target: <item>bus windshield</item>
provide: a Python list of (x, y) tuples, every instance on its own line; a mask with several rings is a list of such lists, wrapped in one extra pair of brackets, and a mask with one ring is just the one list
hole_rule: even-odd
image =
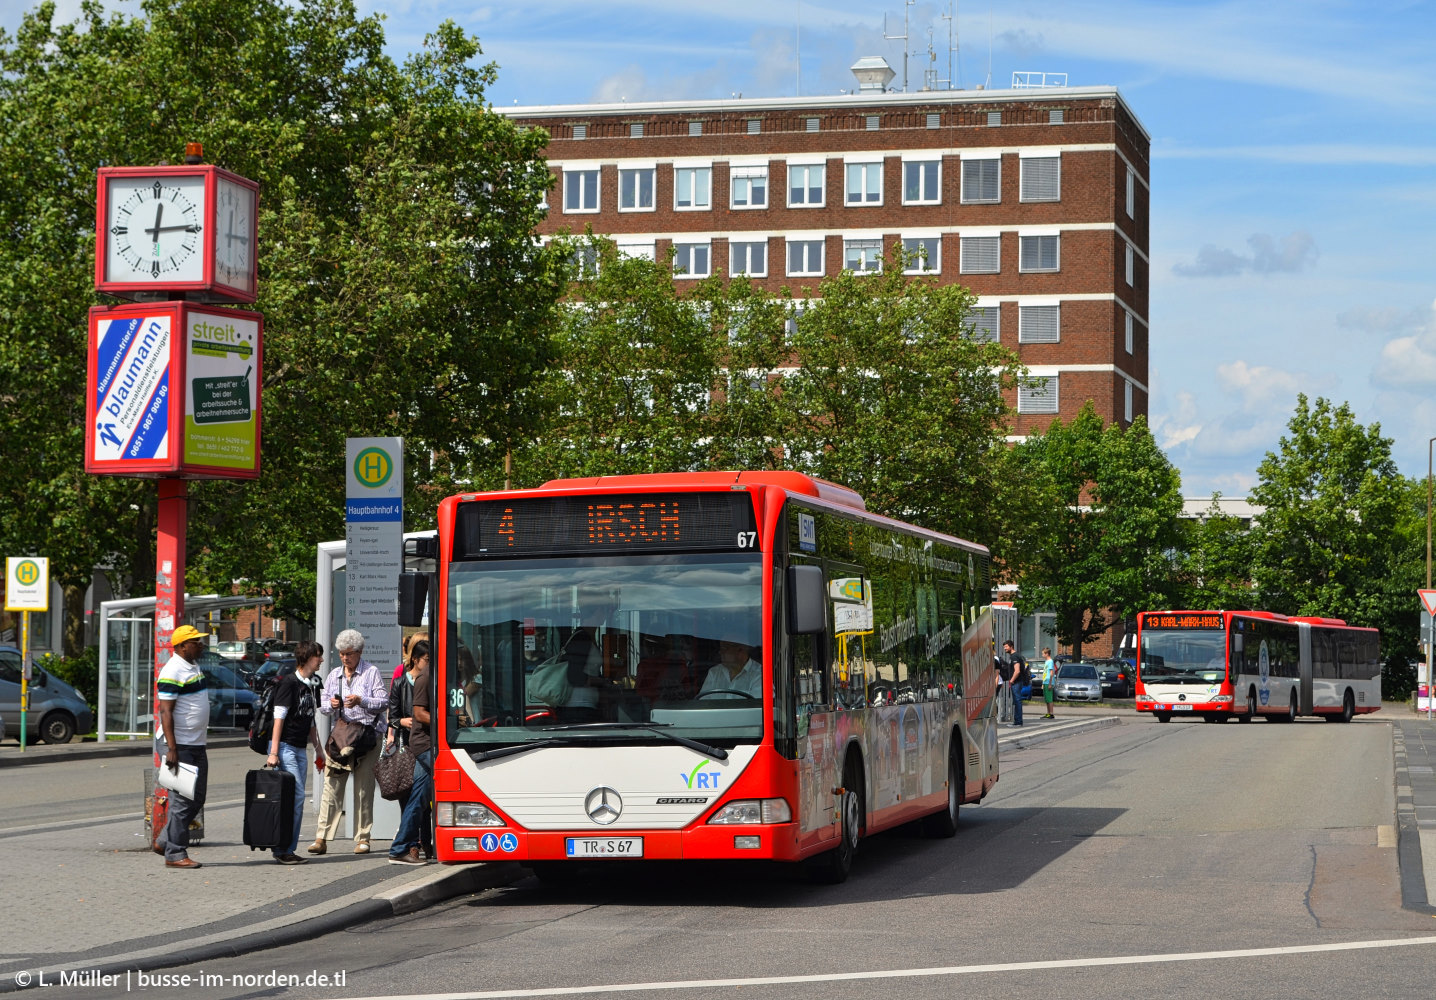
[(666, 742), (671, 735), (721, 747), (759, 740), (763, 733), (762, 630), (762, 564), (757, 553), (555, 558), (454, 563), (450, 575), (445, 733), (450, 746), (483, 750), (544, 740), (601, 744)]
[(1139, 677), (1143, 683), (1208, 683), (1222, 681), (1226, 675), (1226, 653), (1225, 630), (1163, 629), (1145, 628), (1141, 634)]

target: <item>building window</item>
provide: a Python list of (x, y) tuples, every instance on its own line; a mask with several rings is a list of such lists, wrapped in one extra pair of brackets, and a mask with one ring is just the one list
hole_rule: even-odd
[(1000, 199), (1000, 174), (1001, 160), (997, 158), (985, 159), (965, 159), (961, 161), (962, 168), (961, 189), (961, 201), (968, 204), (983, 203), (998, 203)]
[(940, 272), (940, 237), (904, 238), (902, 242), (904, 251), (911, 259), (906, 262), (905, 273), (912, 274), (931, 274)]
[(805, 119), (805, 130), (810, 133), (815, 133), (820, 131), (820, 119), (816, 117), (810, 117)]
[(1130, 424), (1133, 420), (1133, 386), (1131, 382), (1124, 380), (1124, 421)]
[(692, 121), (688, 123), (688, 136), (701, 136), (703, 133), (703, 122), (699, 121)]
[(1049, 124), (1063, 124), (1065, 119), (1065, 109), (1051, 109), (1048, 114), (1049, 118)]
[(570, 256), (569, 261), (575, 279), (589, 279), (597, 277), (599, 269), (599, 252), (597, 247), (590, 245), (577, 247)]
[(627, 211), (654, 210), (654, 177), (656, 172), (654, 168), (619, 169), (619, 211)]
[(711, 209), (711, 167), (676, 167), (675, 172), (675, 209)]
[(903, 200), (904, 204), (940, 204), (940, 160), (931, 161), (911, 161), (903, 163), (904, 187)]
[(960, 271), (967, 274), (978, 273), (1000, 273), (1000, 236), (987, 236), (985, 237), (961, 237), (960, 242)]
[(844, 269), (849, 271), (868, 272), (877, 272), (881, 270), (882, 250), (882, 239), (844, 240)]
[(631, 258), (640, 258), (652, 261), (656, 260), (656, 248), (654, 240), (631, 240), (617, 239), (616, 244), (616, 250), (621, 256)]
[(1058, 403), (1058, 376), (1048, 377), (1028, 377), (1019, 382), (1018, 395), (1018, 412), (1033, 414), (1055, 414), (1059, 412)]
[(1060, 200), (1060, 155), (1049, 157), (1025, 157), (1020, 160), (1020, 202), (1050, 202)]
[(824, 203), (825, 165), (820, 164), (804, 165), (796, 165), (790, 164), (788, 168), (789, 207), (822, 207)]
[(1134, 251), (1131, 245), (1127, 244), (1124, 248), (1125, 277), (1126, 283), (1130, 286), (1134, 286), (1134, 264), (1135, 256)]
[(735, 276), (740, 274), (755, 277), (767, 277), (767, 244), (765, 240), (756, 242), (730, 242), (730, 273)]
[(972, 333), (973, 339), (981, 341), (996, 342), (1000, 341), (1000, 306), (979, 306), (970, 309), (970, 315), (973, 328)]
[(999, 111), (989, 111), (986, 116), (986, 124), (989, 126), (998, 126), (1002, 124), (1002, 113)]
[(673, 265), (675, 276), (694, 278), (708, 277), (711, 273), (711, 248), (709, 243), (675, 243)]
[(1019, 344), (1056, 343), (1060, 342), (1060, 311), (1058, 305), (1027, 305), (1019, 307), (1019, 339)]
[(866, 130), (871, 131), (879, 130), (880, 116), (874, 115), (866, 116), (865, 124)]
[(792, 276), (821, 276), (824, 272), (824, 254), (825, 240), (791, 241), (787, 242), (787, 275)]
[(928, 113), (926, 116), (926, 127), (929, 129), (936, 129), (940, 127), (941, 121), (941, 113)]
[(637, 138), (644, 136), (644, 123), (630, 123), (630, 138)]
[(851, 205), (880, 205), (882, 201), (882, 162), (846, 164), (846, 204)]
[(600, 172), (597, 168), (592, 170), (564, 171), (562, 176), (564, 189), (564, 213), (597, 212), (599, 207), (599, 182)]
[(730, 207), (735, 209), (766, 208), (768, 204), (767, 194), (768, 186), (768, 166), (736, 166), (730, 168)]
[(1059, 270), (1059, 237), (1055, 235), (1043, 235), (1039, 236), (1019, 236), (1020, 247), (1019, 270), (1023, 272), (1054, 272)]
[(749, 119), (746, 123), (746, 128), (747, 134), (754, 135), (761, 133), (761, 120), (757, 119)]
[(1125, 349), (1127, 354), (1134, 354), (1134, 322), (1132, 314), (1124, 311), (1125, 343)]
[(576, 140), (587, 139), (587, 124), (576, 124), (572, 126), (572, 138)]
[(1134, 171), (1129, 167), (1126, 172), (1126, 213), (1131, 218), (1135, 218), (1135, 191), (1136, 187)]

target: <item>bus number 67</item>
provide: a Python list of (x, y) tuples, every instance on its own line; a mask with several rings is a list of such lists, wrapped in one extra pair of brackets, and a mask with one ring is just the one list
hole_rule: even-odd
[(758, 535), (756, 531), (741, 531), (737, 533), (737, 547), (740, 549), (756, 549), (758, 546)]

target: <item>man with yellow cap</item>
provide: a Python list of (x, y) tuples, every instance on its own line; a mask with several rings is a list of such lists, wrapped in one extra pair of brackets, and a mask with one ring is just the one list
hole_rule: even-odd
[(168, 820), (162, 840), (166, 868), (175, 869), (198, 869), (202, 865), (188, 857), (190, 823), (204, 805), (207, 781), (206, 735), (209, 722), (210, 707), (206, 676), (195, 663), (205, 647), (202, 640), (208, 635), (188, 625), (181, 625), (171, 636), (172, 656), (160, 671), (157, 686), (157, 712), (167, 750), (163, 765), (173, 771), (182, 763), (195, 766), (198, 770), (194, 798), (188, 798), (173, 790), (169, 792)]

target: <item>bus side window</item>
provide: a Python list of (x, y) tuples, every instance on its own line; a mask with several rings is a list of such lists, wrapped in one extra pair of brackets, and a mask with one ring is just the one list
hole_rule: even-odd
[(830, 703), (827, 687), (827, 672), (817, 661), (817, 644), (815, 635), (805, 634), (790, 637), (788, 645), (792, 671), (797, 686), (796, 710), (799, 736), (806, 735), (808, 718), (813, 712), (825, 710)]

